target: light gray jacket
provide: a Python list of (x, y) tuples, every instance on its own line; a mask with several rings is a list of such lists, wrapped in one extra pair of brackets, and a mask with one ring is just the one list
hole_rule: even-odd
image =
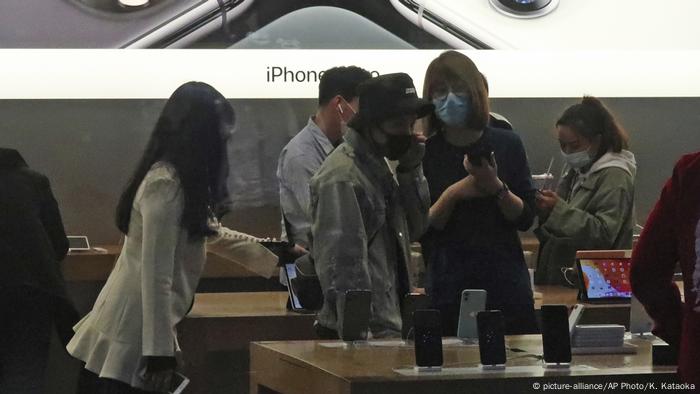
[(400, 300), (410, 289), (410, 242), (419, 238), (428, 227), (428, 212), (430, 204), (428, 186), (420, 165), (409, 172), (399, 173), (394, 177), (386, 161), (375, 153), (361, 135), (351, 129), (345, 134), (345, 141), (329, 156), (311, 181), (312, 253), (324, 296), (324, 304), (317, 317), (320, 325), (341, 332), (343, 317), (344, 295), (346, 290), (368, 290), (372, 291), (371, 304), (370, 329), (374, 337), (400, 336), (401, 326)]

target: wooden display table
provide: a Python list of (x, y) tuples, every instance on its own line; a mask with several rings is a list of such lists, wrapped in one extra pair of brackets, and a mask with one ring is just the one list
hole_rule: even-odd
[(286, 310), (287, 292), (240, 292), (238, 293), (210, 293), (196, 294), (193, 308), (187, 316), (178, 326), (178, 339), (184, 354), (185, 362), (184, 374), (192, 380), (186, 392), (207, 394), (248, 392), (249, 344), (254, 341), (273, 340), (312, 339), (316, 338), (313, 328), (314, 315), (304, 315)]
[[(571, 371), (553, 372), (542, 369), (541, 362), (533, 356), (542, 354), (541, 337), (536, 335), (507, 337), (507, 346), (519, 352), (508, 351), (508, 369), (503, 372), (482, 372), (478, 369), (479, 359), (478, 346), (444, 345), (444, 362), (446, 369), (441, 373), (402, 374), (396, 370), (410, 371), (414, 363), (414, 348), (407, 346), (377, 346), (323, 347), (320, 341), (273, 342), (257, 342), (251, 344), (251, 394), (281, 393), (286, 394), (363, 394), (367, 393), (398, 394), (431, 393), (524, 393), (541, 391), (545, 384), (556, 383), (560, 384), (653, 383), (657, 389), (661, 389), (661, 382), (674, 382), (675, 367), (651, 367), (651, 341), (637, 339), (630, 341), (639, 347), (636, 355), (614, 355), (574, 356)], [(575, 393), (599, 392), (604, 389), (591, 386), (591, 390), (579, 389)], [(553, 388), (551, 392), (565, 392)]]

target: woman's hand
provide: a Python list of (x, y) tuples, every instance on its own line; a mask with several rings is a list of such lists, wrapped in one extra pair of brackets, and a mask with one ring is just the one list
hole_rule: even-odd
[(549, 190), (541, 190), (536, 193), (536, 204), (539, 217), (541, 221), (545, 221), (551, 213), (554, 208), (560, 199), (556, 192)]
[(495, 155), (491, 153), (490, 161), (482, 157), (480, 166), (472, 165), (465, 153), (463, 164), (466, 171), (476, 179), (476, 186), (486, 195), (493, 195), (503, 188), (503, 182), (498, 177), (498, 167), (495, 159)]

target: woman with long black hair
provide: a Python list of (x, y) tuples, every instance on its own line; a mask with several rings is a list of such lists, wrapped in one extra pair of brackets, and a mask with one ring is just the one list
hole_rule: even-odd
[[(228, 165), (225, 146), (235, 119), (233, 109), (224, 97), (212, 87), (200, 82), (188, 82), (177, 89), (168, 100), (158, 120), (144, 154), (120, 199), (116, 214), (117, 226), (126, 236), (121, 255), (89, 314), (75, 326), (75, 335), (66, 348), (71, 354), (85, 363), (85, 370), (81, 379), (81, 391), (87, 393), (130, 393), (167, 391), (176, 365), (175, 355), (178, 350), (175, 327), (191, 307), (194, 295), (205, 261), (205, 239), (217, 238), (222, 231), (213, 212), (226, 195), (225, 182)], [(229, 247), (259, 261), (276, 260), (275, 256), (254, 242)]]

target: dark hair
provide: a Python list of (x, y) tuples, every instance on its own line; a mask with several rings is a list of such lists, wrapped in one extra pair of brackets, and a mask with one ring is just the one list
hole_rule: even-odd
[(226, 194), (225, 182), (228, 166), (225, 141), (230, 128), (236, 119), (231, 105), (219, 92), (209, 85), (201, 82), (188, 82), (177, 88), (166, 103), (152, 133), (143, 155), (119, 200), (116, 212), (116, 225), (124, 234), (128, 234), (133, 201), (140, 185), (154, 163), (164, 161), (170, 163), (176, 170), (184, 195), (184, 208), (180, 225), (187, 230), (190, 240), (213, 234), (207, 223), (211, 213), (210, 207), (221, 200)]
[(596, 155), (596, 159), (600, 157), (609, 151), (618, 152), (628, 148), (629, 138), (627, 132), (621, 127), (612, 114), (604, 105), (601, 101), (594, 97), (590, 96), (584, 96), (582, 102), (568, 107), (556, 123), (556, 126), (566, 126), (570, 128), (577, 134), (589, 140), (593, 140), (595, 136), (601, 135), (601, 140), (600, 147)]
[(335, 67), (323, 72), (319, 84), (319, 96), (318, 100), (319, 106), (325, 105), (334, 97), (338, 95), (342, 96), (346, 101), (350, 101), (358, 96), (357, 88), (360, 83), (373, 77), (370, 72), (362, 68), (355, 66), (344, 66), (342, 67)]
[[(426, 71), (423, 89), (423, 98), (432, 101), (432, 94), (436, 87), (440, 83), (465, 85), (471, 101), (471, 114), (466, 124), (470, 129), (481, 130), (487, 126), (489, 118), (489, 106), (488, 91), (485, 78), (470, 58), (457, 51), (445, 51), (431, 62)], [(434, 113), (428, 116), (428, 130), (436, 130), (441, 122)]]

